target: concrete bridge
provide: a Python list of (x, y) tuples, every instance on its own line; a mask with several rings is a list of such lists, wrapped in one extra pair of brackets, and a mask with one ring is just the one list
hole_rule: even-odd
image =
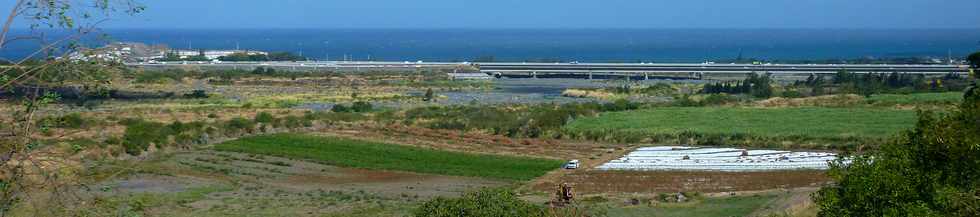
[(355, 71), (375, 69), (453, 68), (472, 66), (489, 75), (500, 77), (523, 78), (586, 78), (590, 79), (619, 78), (623, 77), (640, 79), (663, 78), (699, 79), (709, 76), (736, 76), (751, 73), (770, 73), (777, 76), (789, 75), (833, 74), (843, 70), (853, 73), (890, 73), (894, 72), (910, 74), (937, 75), (953, 74), (966, 75), (971, 72), (967, 65), (908, 65), (886, 64), (879, 65), (851, 64), (690, 64), (680, 63), (676, 64), (594, 63), (480, 63), (458, 62), (385, 62), (375, 61), (353, 62), (328, 61), (283, 62), (184, 62), (146, 63), (126, 63), (130, 66), (152, 68), (185, 67), (190, 66), (203, 68), (248, 69), (263, 67), (285, 70), (342, 70)]
[(482, 72), (499, 77), (532, 77), (536, 78), (559, 77), (599, 78), (604, 77), (638, 77), (644, 79), (648, 79), (652, 77), (667, 77), (700, 79), (708, 75), (735, 75), (753, 73), (770, 73), (776, 75), (834, 74), (843, 70), (853, 73), (890, 73), (894, 72), (910, 74), (938, 75), (953, 74), (966, 75), (970, 73), (969, 68), (964, 65), (870, 65), (848, 64), (641, 64), (577, 63), (480, 63), (475, 65)]

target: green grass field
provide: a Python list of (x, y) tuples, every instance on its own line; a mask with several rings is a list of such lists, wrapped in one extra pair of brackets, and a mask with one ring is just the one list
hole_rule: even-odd
[(330, 165), (368, 169), (391, 170), (448, 175), (480, 177), (510, 180), (531, 180), (561, 166), (563, 162), (556, 160), (520, 157), (463, 153), (420, 148), (331, 137), (325, 137), (300, 134), (276, 134), (250, 137), (227, 142), (216, 145), (217, 150), (269, 155), (310, 160)]
[(567, 125), (565, 129), (572, 132), (599, 132), (620, 131), (650, 135), (663, 134), (670, 134), (674, 135), (686, 132), (691, 132), (707, 135), (733, 135), (737, 134), (764, 137), (805, 138), (825, 139), (830, 138), (882, 138), (890, 136), (912, 127), (917, 119), (915, 111), (887, 109), (855, 108), (753, 108), (702, 107), (667, 107), (623, 112), (604, 113), (596, 117), (578, 119)]
[(608, 215), (620, 217), (648, 216), (653, 217), (675, 217), (688, 216), (711, 217), (746, 216), (760, 208), (766, 203), (776, 198), (776, 196), (770, 195), (761, 195), (757, 196), (736, 197), (724, 198), (708, 198), (696, 204), (664, 204), (654, 207), (644, 206), (610, 209)]
[(943, 92), (941, 93), (925, 93), (903, 94), (879, 94), (866, 98), (867, 104), (883, 106), (906, 105), (954, 105), (960, 103), (963, 98), (963, 92)]

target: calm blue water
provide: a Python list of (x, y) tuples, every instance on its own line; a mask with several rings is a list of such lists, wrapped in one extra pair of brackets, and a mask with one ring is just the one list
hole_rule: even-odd
[[(172, 47), (202, 49), (233, 49), (237, 45), (244, 49), (301, 52), (306, 56), (317, 59), (341, 60), (346, 54), (357, 60), (387, 60), (462, 61), (484, 56), (493, 56), (500, 61), (520, 61), (532, 59), (560, 59), (566, 61), (625, 61), (698, 62), (706, 60), (735, 59), (741, 51), (743, 57), (776, 60), (828, 59), (874, 57), (946, 57), (949, 50), (956, 56), (963, 56), (980, 48), (980, 29), (938, 30), (852, 30), (680, 29), (542, 29), (538, 30), (476, 29), (442, 29), (438, 30), (412, 29), (332, 29), (290, 30), (278, 29), (256, 30), (178, 30), (115, 29), (103, 31), (117, 41), (132, 41), (153, 44), (166, 44)], [(28, 43), (17, 43), (2, 51), (1, 57), (13, 58), (22, 56), (33, 48)]]

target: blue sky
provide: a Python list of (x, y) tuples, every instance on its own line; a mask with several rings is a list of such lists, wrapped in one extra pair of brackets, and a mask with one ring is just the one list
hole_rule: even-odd
[[(147, 6), (147, 11), (136, 17), (118, 17), (102, 26), (113, 28), (374, 28), (887, 28), (980, 28), (980, 1), (976, 0), (671, 0), (415, 0), (136, 0)], [(9, 11), (13, 1), (5, 1), (0, 7), (0, 11)]]

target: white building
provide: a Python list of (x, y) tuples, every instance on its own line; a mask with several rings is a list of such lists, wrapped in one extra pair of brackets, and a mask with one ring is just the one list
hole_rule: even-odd
[[(228, 56), (237, 53), (245, 53), (251, 55), (268, 55), (267, 52), (260, 51), (238, 50), (204, 50), (203, 52), (205, 57), (209, 59), (217, 59), (220, 57)], [(200, 55), (202, 51), (198, 50), (176, 50), (177, 54), (182, 58), (186, 58)]]

